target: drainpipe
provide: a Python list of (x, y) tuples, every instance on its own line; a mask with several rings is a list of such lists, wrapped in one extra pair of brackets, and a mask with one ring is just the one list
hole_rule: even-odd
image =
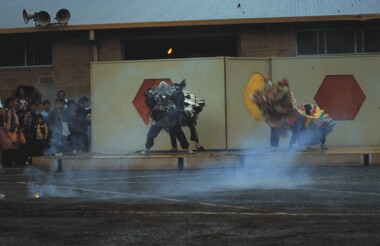
[(98, 50), (97, 43), (95, 38), (95, 34), (94, 30), (89, 30), (89, 39), (92, 43), (93, 47), (93, 62), (97, 62), (98, 60)]

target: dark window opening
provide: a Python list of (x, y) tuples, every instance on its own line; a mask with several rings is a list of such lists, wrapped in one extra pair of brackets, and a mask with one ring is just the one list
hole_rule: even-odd
[(326, 33), (326, 51), (328, 54), (341, 53), (354, 53), (355, 51), (355, 35), (354, 30), (327, 30)]
[(177, 40), (179, 39), (171, 40), (131, 40), (125, 41), (125, 59), (128, 60), (156, 59), (179, 58), (211, 57), (220, 56), (237, 56), (237, 38), (216, 38), (214, 39), (185, 39)]
[(52, 44), (49, 42), (12, 42), (0, 42), (0, 53), (2, 54), (0, 57), (0, 67), (6, 67), (29, 66), (48, 65), (52, 65)]
[(380, 52), (380, 29), (365, 29), (363, 30), (364, 36), (364, 46), (365, 52)]
[(356, 43), (356, 52), (360, 53), (363, 52), (363, 36), (362, 29), (357, 29), (356, 31), (355, 29)]
[(311, 31), (307, 31), (303, 32), (299, 32), (297, 35), (297, 45), (298, 43), (297, 50), (298, 54), (317, 54), (318, 52), (317, 45), (318, 47), (317, 38), (317, 32)]
[(303, 31), (297, 33), (297, 54), (307, 55), (312, 54), (324, 54), (325, 52), (325, 32), (323, 31)]
[(330, 29), (322, 30), (313, 30), (299, 31), (296, 33), (297, 37), (297, 55), (324, 54), (354, 53), (371, 52), (380, 52), (380, 28), (358, 28), (356, 29), (350, 29), (334, 30)]
[(26, 45), (27, 59), (27, 64), (28, 66), (35, 65), (51, 65), (52, 63), (52, 48), (51, 43), (30, 43)]
[(0, 55), (1, 53), (0, 60), (0, 65), (1, 67), (10, 66), (24, 66), (25, 62), (24, 43), (3, 43), (1, 44), (0, 45)]
[(305, 31), (303, 32), (298, 32), (297, 35), (297, 50), (298, 54), (306, 55), (319, 54), (324, 54), (325, 52), (325, 35), (324, 31)]
[(325, 37), (325, 33), (322, 29), (321, 31), (317, 31), (318, 35), (318, 54), (325, 54), (326, 52), (326, 48), (325, 41), (326, 43)]

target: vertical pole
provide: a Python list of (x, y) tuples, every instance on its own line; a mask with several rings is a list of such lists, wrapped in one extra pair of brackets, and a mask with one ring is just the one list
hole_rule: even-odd
[(184, 168), (184, 158), (183, 157), (179, 157), (178, 160), (178, 168), (179, 170), (183, 170)]
[(225, 148), (227, 149), (229, 148), (228, 139), (228, 110), (227, 95), (228, 91), (227, 84), (227, 67), (228, 57), (224, 57), (224, 105), (225, 113), (224, 111), (225, 121), (225, 127), (224, 131), (225, 135)]
[(93, 30), (89, 30), (89, 39), (92, 43), (93, 47), (93, 62), (97, 62), (98, 60), (98, 48), (95, 35), (95, 31)]
[(367, 167), (369, 166), (370, 159), (370, 155), (368, 154), (364, 154), (363, 157), (364, 166)]

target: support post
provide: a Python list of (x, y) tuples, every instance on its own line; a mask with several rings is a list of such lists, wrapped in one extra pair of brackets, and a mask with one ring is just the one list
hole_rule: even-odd
[(179, 170), (183, 170), (184, 168), (184, 158), (183, 157), (179, 157), (178, 160), (178, 168)]
[(367, 167), (369, 166), (370, 158), (370, 154), (366, 153), (368, 154), (364, 154), (363, 157), (364, 166)]

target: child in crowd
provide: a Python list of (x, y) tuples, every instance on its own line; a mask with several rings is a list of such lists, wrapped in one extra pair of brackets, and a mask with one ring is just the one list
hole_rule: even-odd
[(36, 156), (40, 156), (43, 155), (44, 150), (47, 146), (48, 142), (49, 130), (47, 125), (45, 122), (43, 115), (39, 114), (37, 116), (36, 135), (35, 150), (35, 154)]
[(44, 100), (42, 104), (43, 105), (43, 109), (45, 109), (39, 113), (44, 117), (44, 121), (47, 122), (49, 115), (49, 114), (51, 110), (51, 102), (48, 100)]

